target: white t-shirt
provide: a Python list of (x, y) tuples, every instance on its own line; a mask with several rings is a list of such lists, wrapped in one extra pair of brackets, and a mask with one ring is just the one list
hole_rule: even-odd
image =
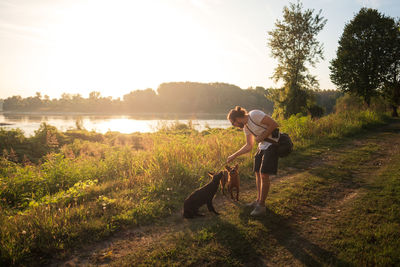
[[(246, 136), (252, 134), (256, 137), (260, 135), (266, 130), (268, 129), (268, 126), (262, 123), (262, 119), (266, 116), (268, 116), (263, 111), (259, 110), (253, 110), (248, 113), (249, 117), (249, 118), (247, 123), (243, 129)], [(258, 147), (260, 150), (264, 150), (268, 148), (271, 144), (272, 143), (265, 141), (263, 141), (259, 143)], [(269, 138), (273, 140), (278, 141), (279, 138), (273, 138), (270, 134)]]

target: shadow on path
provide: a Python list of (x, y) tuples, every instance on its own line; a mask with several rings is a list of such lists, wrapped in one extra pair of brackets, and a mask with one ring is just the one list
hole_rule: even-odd
[[(275, 239), (278, 244), (283, 247), (296, 259), (306, 266), (320, 266), (324, 265), (347, 266), (350, 264), (337, 258), (333, 253), (308, 240), (299, 233), (292, 224), (289, 219), (282, 216), (267, 208), (267, 215), (254, 218), (249, 216), (249, 210), (245, 209), (241, 212), (240, 217), (243, 223), (247, 224), (251, 220), (256, 220), (263, 224), (266, 230), (268, 235), (271, 235), (271, 238)], [(271, 251), (267, 252), (272, 256), (275, 248), (271, 247)]]

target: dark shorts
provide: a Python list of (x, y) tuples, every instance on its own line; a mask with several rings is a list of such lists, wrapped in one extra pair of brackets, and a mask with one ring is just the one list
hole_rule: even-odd
[(272, 144), (265, 150), (258, 150), (255, 155), (254, 162), (254, 172), (259, 172), (272, 175), (276, 175), (277, 174), (278, 164), (278, 155), (277, 150), (278, 146), (276, 144)]

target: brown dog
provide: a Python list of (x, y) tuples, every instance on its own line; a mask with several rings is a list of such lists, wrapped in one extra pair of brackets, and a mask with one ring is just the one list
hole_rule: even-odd
[(221, 190), (224, 196), (225, 194), (225, 186), (228, 181), (228, 171), (222, 171), (223, 175), (220, 181), (221, 189)]
[(228, 179), (227, 183), (228, 191), (230, 192), (232, 200), (233, 198), (234, 200), (233, 193), (233, 188), (236, 188), (236, 201), (239, 201), (239, 193), (240, 183), (238, 169), (238, 164), (236, 164), (234, 168), (232, 168), (228, 166), (225, 167), (228, 172)]

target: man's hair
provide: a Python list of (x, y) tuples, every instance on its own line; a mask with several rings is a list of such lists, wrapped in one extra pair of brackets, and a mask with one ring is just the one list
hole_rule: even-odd
[(227, 119), (231, 121), (235, 121), (236, 118), (241, 118), (248, 114), (247, 113), (246, 109), (243, 108), (239, 106), (237, 106), (233, 109), (231, 109), (227, 116)]

